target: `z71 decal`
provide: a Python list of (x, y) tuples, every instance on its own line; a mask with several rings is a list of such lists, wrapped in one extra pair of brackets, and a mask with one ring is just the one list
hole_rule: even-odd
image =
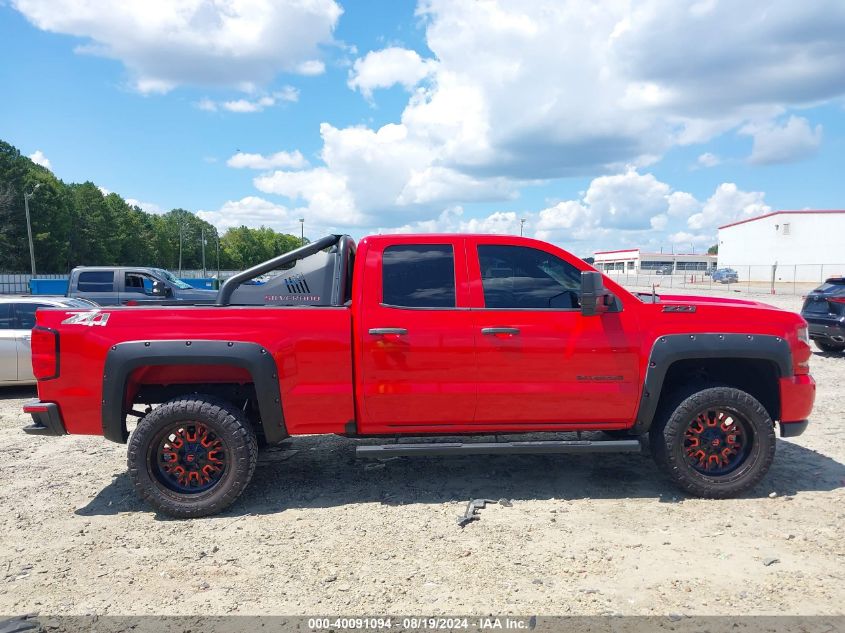
[(69, 325), (100, 326), (105, 326), (109, 318), (110, 313), (97, 310), (91, 310), (93, 311), (77, 312), (72, 312), (69, 317), (62, 321), (62, 324)]

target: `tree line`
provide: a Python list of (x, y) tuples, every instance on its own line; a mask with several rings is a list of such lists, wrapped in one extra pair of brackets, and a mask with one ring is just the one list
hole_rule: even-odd
[(149, 213), (125, 201), (118, 193), (105, 193), (92, 182), (64, 183), (48, 169), (33, 162), (10, 144), (0, 141), (0, 272), (29, 272), (30, 266), (24, 196), (38, 187), (29, 202), (36, 266), (38, 273), (63, 273), (79, 265), (104, 265), (151, 266), (179, 270), (180, 231), (182, 236), (181, 269), (202, 269), (202, 235), (206, 236), (205, 263), (209, 272), (217, 269), (218, 242), (220, 269), (243, 269), (300, 246), (300, 238), (264, 227), (254, 229), (243, 226), (230, 229), (220, 236), (215, 227), (187, 210), (177, 208), (161, 215)]

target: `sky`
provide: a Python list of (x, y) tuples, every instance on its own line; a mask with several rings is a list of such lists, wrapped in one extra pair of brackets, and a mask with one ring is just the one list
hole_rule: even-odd
[(91, 181), (154, 213), (185, 207), (221, 229), (244, 225), (298, 233), (302, 217), (308, 238), (339, 231), (358, 237), (377, 232), (520, 232), (561, 245), (577, 254), (631, 247), (700, 252), (715, 243), (719, 225), (779, 209), (845, 209), (845, 5), (842, 1), (740, 0), (519, 0), (355, 0), (0, 0), (0, 136), (68, 182)]

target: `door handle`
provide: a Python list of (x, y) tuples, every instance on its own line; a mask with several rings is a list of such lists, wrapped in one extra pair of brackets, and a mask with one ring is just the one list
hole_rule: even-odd
[(520, 333), (520, 329), (515, 327), (486, 327), (481, 329), (481, 333), (484, 335), (493, 335), (502, 334), (517, 335)]
[(387, 335), (406, 335), (408, 330), (404, 328), (384, 327), (382, 328), (372, 328), (368, 331), (370, 335), (382, 336)]

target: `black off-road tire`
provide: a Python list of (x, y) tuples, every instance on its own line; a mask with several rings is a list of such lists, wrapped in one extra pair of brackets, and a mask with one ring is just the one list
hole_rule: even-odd
[(814, 341), (817, 347), (821, 350), (825, 352), (832, 353), (840, 353), (845, 351), (845, 343), (840, 343), (830, 342), (818, 339)]
[[(656, 462), (674, 483), (687, 493), (700, 497), (721, 499), (740, 495), (754, 487), (768, 472), (775, 454), (776, 438), (772, 419), (761, 403), (749, 394), (736, 388), (719, 386), (703, 388), (691, 394), (681, 394), (659, 413), (650, 431), (650, 448)], [(742, 420), (745, 428), (745, 439), (750, 440), (745, 456), (735, 469), (723, 474), (714, 475), (702, 472), (691, 464), (685, 448), (685, 433), (700, 413), (713, 410), (725, 411)]]
[[(238, 408), (226, 401), (212, 396), (193, 395), (174, 399), (160, 406), (140, 420), (130, 439), (128, 449), (128, 462), (129, 476), (138, 495), (160, 512), (176, 518), (192, 518), (212, 515), (221, 512), (235, 501), (250, 482), (256, 466), (258, 449), (255, 434), (249, 422)], [(157, 469), (159, 444), (169, 430), (190, 423), (201, 424), (221, 440), (225, 466), (221, 475), (209, 488), (196, 492), (181, 492), (168, 486)]]

